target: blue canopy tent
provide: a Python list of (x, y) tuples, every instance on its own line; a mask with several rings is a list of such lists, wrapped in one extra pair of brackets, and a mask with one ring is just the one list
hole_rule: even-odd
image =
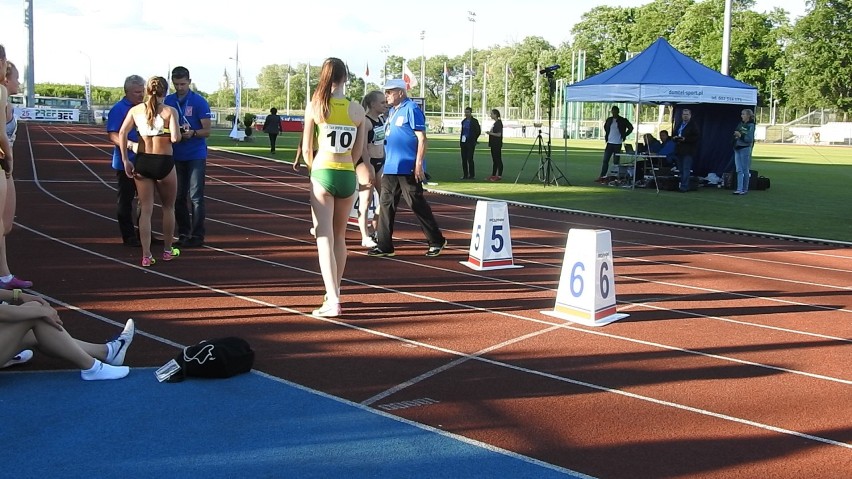
[(731, 134), (740, 120), (740, 112), (744, 107), (753, 108), (757, 101), (757, 88), (722, 74), (703, 65), (678, 51), (661, 37), (633, 58), (596, 75), (565, 87), (565, 102), (618, 102), (642, 104), (676, 104), (675, 118), (680, 118), (679, 109), (690, 108), (701, 130), (701, 141), (693, 169), (697, 175), (704, 176), (710, 172), (723, 173), (728, 166), (732, 156)]

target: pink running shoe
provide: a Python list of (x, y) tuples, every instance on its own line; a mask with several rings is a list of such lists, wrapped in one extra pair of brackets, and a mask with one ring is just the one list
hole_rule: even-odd
[(148, 267), (156, 263), (155, 259), (151, 256), (143, 256), (141, 263), (142, 267)]
[(168, 251), (164, 251), (162, 257), (164, 261), (170, 261), (179, 256), (180, 256), (181, 252), (178, 248), (173, 247)]
[(25, 289), (30, 288), (34, 285), (31, 281), (22, 280), (14, 276), (7, 282), (0, 280), (0, 285), (4, 289), (8, 290), (17, 289)]

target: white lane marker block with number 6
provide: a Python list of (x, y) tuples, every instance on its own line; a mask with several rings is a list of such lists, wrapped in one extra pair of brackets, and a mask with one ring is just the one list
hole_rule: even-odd
[(569, 233), (561, 273), (554, 310), (541, 313), (565, 320), (593, 327), (602, 326), (624, 318), (629, 315), (616, 313), (616, 294), (610, 230), (571, 229)]
[(507, 202), (485, 201), (479, 200), (477, 203), (468, 260), (459, 263), (477, 271), (500, 269), (521, 268), (524, 266), (514, 265)]

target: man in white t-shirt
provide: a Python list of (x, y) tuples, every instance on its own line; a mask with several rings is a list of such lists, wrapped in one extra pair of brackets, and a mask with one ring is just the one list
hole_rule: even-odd
[(632, 132), (634, 128), (632, 124), (625, 118), (619, 115), (620, 109), (616, 106), (612, 106), (611, 111), (611, 117), (604, 122), (605, 139), (606, 143), (600, 175), (595, 181), (599, 183), (606, 183), (610, 158), (615, 154), (621, 152), (622, 144)]

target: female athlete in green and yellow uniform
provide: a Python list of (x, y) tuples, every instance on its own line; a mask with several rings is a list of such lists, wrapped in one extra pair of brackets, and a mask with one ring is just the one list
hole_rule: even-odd
[(326, 292), (323, 304), (311, 313), (318, 316), (335, 317), (341, 315), (340, 289), (347, 253), (345, 237), (349, 214), (354, 204), (357, 185), (353, 158), (361, 158), (367, 134), (364, 109), (359, 103), (350, 101), (343, 96), (343, 87), (348, 75), (345, 63), (338, 58), (329, 58), (323, 63), (319, 83), (305, 114), (305, 131), (310, 132), (316, 128), (316, 134), (302, 135), (302, 153), (310, 171), (311, 185), (311, 203), (320, 267)]

